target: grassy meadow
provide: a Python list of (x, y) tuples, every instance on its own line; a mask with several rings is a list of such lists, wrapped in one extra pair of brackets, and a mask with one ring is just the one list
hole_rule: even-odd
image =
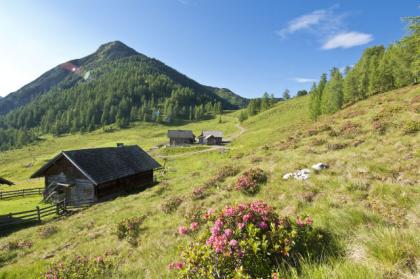
[[(331, 116), (324, 116), (316, 122), (310, 121), (308, 111), (308, 97), (295, 98), (278, 104), (271, 109), (250, 118), (240, 125), (247, 130), (223, 149), (214, 149), (210, 152), (194, 153), (208, 147), (185, 147), (155, 149), (150, 152), (166, 167), (157, 173), (160, 183), (154, 187), (139, 193), (121, 197), (109, 202), (98, 204), (69, 217), (19, 231), (0, 239), (0, 278), (37, 278), (47, 265), (73, 255), (113, 255), (118, 262), (118, 278), (176, 278), (176, 273), (167, 270), (167, 264), (179, 258), (179, 246), (187, 243), (191, 237), (181, 237), (177, 232), (178, 226), (186, 224), (185, 216), (200, 209), (214, 208), (245, 201), (262, 200), (275, 207), (283, 215), (311, 215), (315, 225), (331, 232), (338, 244), (335, 256), (328, 255), (320, 262), (304, 262), (300, 270), (291, 269), (283, 276), (287, 278), (418, 278), (420, 274), (420, 187), (420, 136), (413, 124), (419, 122), (420, 100), (420, 86), (404, 88), (376, 96), (354, 104)], [(58, 138), (48, 137), (36, 145), (0, 154), (0, 175), (17, 182), (13, 187), (1, 186), (0, 191), (42, 185), (42, 180), (27, 181), (29, 175), (61, 150), (92, 147), (113, 146), (118, 142), (137, 144), (146, 150), (166, 142), (167, 126), (139, 123), (133, 128), (106, 133), (101, 130), (87, 134), (70, 135)], [(252, 197), (235, 190), (236, 177), (227, 178), (224, 182), (211, 184), (207, 189), (205, 199), (192, 199), (193, 190), (211, 182), (213, 177), (227, 166), (234, 166), (244, 171), (252, 167), (259, 167), (268, 173), (268, 182)], [(224, 114), (222, 124), (218, 118), (169, 128), (174, 129), (192, 129), (196, 135), (203, 129), (221, 129), (228, 137), (238, 133), (237, 112)], [(115, 236), (115, 225), (126, 217), (146, 215), (137, 248)], [(319, 162), (329, 163), (330, 168), (311, 175), (308, 181), (282, 180), (283, 174), (307, 167)], [(11, 209), (26, 208), (27, 204), (40, 202), (38, 198), (23, 198), (0, 202), (0, 213)], [(13, 250), (1, 249), (2, 245), (16, 240), (30, 240), (33, 247)], [(171, 213), (165, 213), (161, 206), (178, 196), (181, 204)], [(54, 234), (41, 237), (43, 228), (53, 227), (57, 230)], [(164, 159), (158, 156), (169, 156)]]

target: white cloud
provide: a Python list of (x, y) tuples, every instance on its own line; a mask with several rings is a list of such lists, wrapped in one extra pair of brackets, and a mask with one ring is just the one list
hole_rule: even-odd
[(299, 31), (306, 31), (317, 37), (322, 44), (321, 48), (323, 49), (348, 48), (365, 44), (371, 42), (374, 37), (370, 34), (348, 30), (345, 25), (344, 19), (348, 16), (348, 13), (337, 13), (338, 4), (327, 9), (319, 9), (295, 18), (289, 21), (285, 27), (276, 32), (283, 39)]
[(291, 34), (297, 31), (310, 28), (312, 26), (319, 24), (322, 20), (326, 18), (327, 14), (328, 14), (326, 10), (317, 10), (307, 14), (303, 15), (292, 20), (288, 23), (287, 27), (283, 28), (277, 32), (281, 37), (286, 37), (286, 35)]
[(341, 48), (350, 48), (356, 46), (367, 44), (373, 40), (373, 36), (370, 34), (363, 33), (359, 32), (346, 32), (342, 33), (339, 33), (332, 36), (327, 39), (324, 43), (322, 47), (322, 49), (328, 50), (330, 49)]
[(300, 83), (311, 83), (316, 81), (316, 79), (311, 78), (307, 78), (297, 77), (296, 78), (292, 78), (293, 81)]

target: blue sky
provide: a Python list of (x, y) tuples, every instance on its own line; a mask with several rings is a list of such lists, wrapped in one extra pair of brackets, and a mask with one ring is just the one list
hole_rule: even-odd
[(65, 61), (82, 57), (95, 51), (100, 44), (115, 40), (120, 40), (140, 52), (160, 60), (203, 84), (228, 88), (241, 95), (248, 97), (257, 97), (266, 91), (280, 97), (286, 87), (293, 93), (300, 89), (308, 89), (313, 81), (334, 66), (341, 68), (355, 63), (366, 47), (379, 44), (387, 45), (401, 38), (406, 32), (400, 17), (419, 14), (419, 2), (414, 0), (394, 1), (353, 0), (349, 1), (310, 1), (296, 0), (292, 1), (210, 0), (169, 0), (105, 1), (93, 0), (53, 1), (5, 0), (0, 2), (0, 96), (4, 96), (31, 81), (49, 69)]

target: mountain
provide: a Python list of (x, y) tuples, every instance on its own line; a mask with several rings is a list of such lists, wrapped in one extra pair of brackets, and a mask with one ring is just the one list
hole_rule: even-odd
[(200, 84), (156, 59), (145, 56), (119, 41), (115, 41), (100, 46), (96, 52), (83, 58), (69, 61), (59, 65), (48, 71), (35, 80), (0, 100), (0, 149), (20, 146), (34, 140), (38, 134), (51, 133), (57, 135), (70, 132), (81, 132), (90, 131), (114, 123), (123, 128), (128, 127), (131, 121), (163, 122), (172, 123), (177, 121), (205, 119), (210, 114), (220, 113), (221, 109), (237, 109), (245, 105), (247, 100), (226, 89), (206, 86)]
[(16, 108), (23, 106), (39, 97), (55, 87), (59, 89), (67, 89), (77, 85), (77, 83), (83, 80), (83, 76), (79, 73), (85, 73), (98, 67), (107, 62), (116, 61), (129, 57), (135, 57), (146, 60), (154, 64), (156, 73), (161, 73), (170, 76), (176, 81), (185, 86), (190, 86), (206, 93), (213, 93), (221, 97), (223, 103), (226, 108), (236, 108), (240, 105), (245, 103), (246, 99), (239, 96), (227, 89), (223, 89), (203, 86), (183, 75), (159, 61), (148, 57), (138, 52), (119, 41), (114, 41), (100, 46), (96, 52), (83, 58), (69, 61), (59, 65), (48, 71), (32, 82), (24, 86), (15, 92), (8, 95), (0, 101), (0, 115), (4, 115)]

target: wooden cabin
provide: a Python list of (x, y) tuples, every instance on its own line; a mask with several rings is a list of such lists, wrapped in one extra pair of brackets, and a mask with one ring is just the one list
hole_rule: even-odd
[(192, 131), (190, 130), (168, 130), (167, 137), (168, 135), (170, 145), (172, 146), (175, 145), (184, 145), (193, 144), (195, 141), (195, 137)]
[(113, 147), (63, 151), (48, 162), (31, 176), (30, 178), (45, 177), (45, 184), (44, 199), (54, 201), (60, 201), (65, 199), (67, 204), (72, 204), (76, 205), (81, 204), (92, 203), (114, 197), (121, 193), (135, 189), (144, 189), (152, 185), (154, 181), (153, 171), (162, 166), (138, 146), (126, 146), (120, 145), (117, 147)]
[(199, 142), (200, 144), (215, 145), (221, 145), (223, 140), (223, 132), (219, 131), (202, 131), (201, 135), (199, 137)]
[(11, 186), (15, 184), (14, 183), (1, 177), (0, 178), (0, 185), (7, 185)]

